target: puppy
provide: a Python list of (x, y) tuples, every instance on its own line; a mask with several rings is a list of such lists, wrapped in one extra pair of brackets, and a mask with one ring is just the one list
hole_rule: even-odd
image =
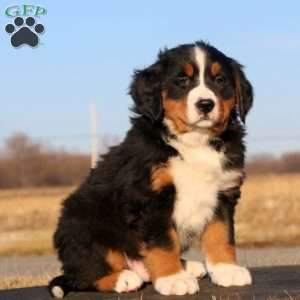
[(245, 134), (244, 123), (253, 101), (252, 88), (239, 63), (203, 41), (179, 46), (159, 53), (157, 61), (146, 69), (135, 72), (130, 90), (134, 102), (132, 126), (121, 144), (112, 148), (99, 161), (97, 166), (79, 188), (64, 201), (60, 219), (54, 237), (54, 243), (62, 263), (63, 275), (53, 279), (49, 286), (52, 296), (62, 297), (69, 291), (89, 290), (127, 292), (139, 289), (144, 282), (151, 281), (158, 292), (165, 295), (195, 294), (199, 289), (196, 277), (203, 276), (206, 270), (200, 262), (180, 262), (181, 252), (193, 246), (201, 249), (205, 257), (206, 268), (213, 282), (222, 286), (251, 284), (251, 276), (247, 269), (237, 265), (234, 242), (234, 226), (233, 221), (235, 205), (239, 197), (243, 176), (245, 146), (243, 140)]

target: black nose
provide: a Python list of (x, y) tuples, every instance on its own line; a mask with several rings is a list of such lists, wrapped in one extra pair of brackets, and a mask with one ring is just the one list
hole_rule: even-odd
[(201, 99), (195, 104), (199, 111), (205, 113), (205, 114), (211, 112), (214, 107), (215, 103), (214, 104), (213, 100), (209, 99)]

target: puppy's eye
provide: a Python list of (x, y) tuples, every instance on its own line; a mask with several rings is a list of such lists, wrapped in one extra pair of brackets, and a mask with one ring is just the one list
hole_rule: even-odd
[(186, 87), (188, 86), (190, 82), (190, 78), (187, 76), (183, 75), (179, 75), (174, 81), (175, 84), (181, 87)]
[(218, 86), (222, 86), (221, 87), (226, 85), (228, 81), (226, 77), (222, 75), (219, 75), (215, 77), (214, 81)]

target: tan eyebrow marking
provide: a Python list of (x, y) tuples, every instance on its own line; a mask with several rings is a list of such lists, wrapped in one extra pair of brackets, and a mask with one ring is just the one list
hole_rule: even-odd
[(193, 76), (194, 72), (194, 67), (190, 64), (186, 64), (184, 68), (184, 71), (186, 75), (190, 77)]
[(211, 72), (213, 76), (215, 76), (219, 74), (221, 70), (221, 66), (218, 62), (214, 62), (211, 66)]

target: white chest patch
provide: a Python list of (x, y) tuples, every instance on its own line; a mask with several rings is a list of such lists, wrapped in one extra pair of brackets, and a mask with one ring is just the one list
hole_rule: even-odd
[(170, 166), (170, 171), (172, 175), (176, 189), (176, 198), (173, 219), (177, 227), (182, 247), (188, 247), (195, 237), (199, 237), (204, 226), (212, 219), (218, 200), (218, 192), (229, 188), (235, 186), (237, 181), (240, 176), (240, 172), (236, 171), (225, 172), (222, 167), (225, 159), (224, 153), (215, 151), (207, 142), (207, 137), (200, 136), (200, 133), (188, 133), (179, 140), (170, 142), (170, 145), (176, 149), (180, 153), (181, 157), (177, 156), (169, 160)]

